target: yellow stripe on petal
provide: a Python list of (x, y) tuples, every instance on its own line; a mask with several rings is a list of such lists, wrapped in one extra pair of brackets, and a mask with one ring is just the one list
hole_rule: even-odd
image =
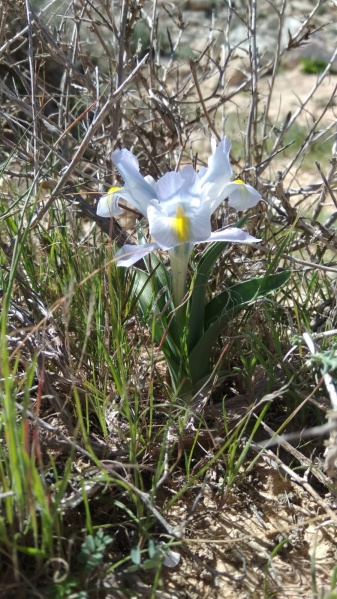
[(112, 187), (108, 190), (107, 194), (112, 194), (120, 190), (122, 188), (118, 187)]
[(182, 206), (178, 205), (176, 209), (176, 216), (172, 220), (172, 227), (177, 238), (180, 243), (185, 243), (189, 240), (190, 236), (190, 220), (185, 214), (184, 210)]
[(237, 179), (233, 181), (233, 183), (240, 184), (244, 184), (244, 181), (240, 179)]

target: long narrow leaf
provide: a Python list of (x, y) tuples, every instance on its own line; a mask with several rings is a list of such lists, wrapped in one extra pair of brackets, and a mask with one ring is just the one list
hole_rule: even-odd
[(134, 292), (138, 298), (138, 302), (143, 320), (148, 324), (154, 317), (153, 332), (155, 342), (161, 346), (167, 360), (179, 365), (181, 353), (180, 340), (181, 340), (180, 333), (173, 307), (169, 299), (168, 293), (165, 293), (165, 288), (160, 289), (160, 285), (158, 285), (158, 280), (155, 281), (156, 273), (153, 277), (147, 273), (139, 270), (136, 274), (134, 285)]
[(209, 364), (211, 356), (212, 348), (228, 321), (245, 306), (252, 302), (262, 298), (283, 286), (288, 281), (290, 274), (288, 270), (265, 277), (253, 279), (239, 283), (230, 288), (215, 298), (207, 305), (205, 313), (205, 321), (206, 331), (192, 350), (189, 355), (191, 375), (194, 387), (204, 377), (209, 374)]
[[(193, 289), (189, 308), (190, 312), (189, 317), (189, 328), (187, 344), (189, 353), (200, 339), (204, 332), (204, 320), (203, 316), (206, 300), (206, 292), (210, 274), (216, 262), (223, 252), (229, 245), (227, 242), (218, 242), (208, 245), (202, 256), (197, 267), (193, 282)], [(248, 219), (249, 214), (247, 214), (236, 223), (236, 227), (242, 227)]]
[(247, 280), (236, 284), (214, 297), (207, 305), (205, 311), (205, 329), (207, 330), (212, 323), (226, 317), (227, 315), (231, 316), (235, 310), (240, 309), (244, 305), (254, 300), (264, 296), (282, 287), (288, 280), (290, 275), (289, 271), (282, 271), (282, 272), (257, 278)]

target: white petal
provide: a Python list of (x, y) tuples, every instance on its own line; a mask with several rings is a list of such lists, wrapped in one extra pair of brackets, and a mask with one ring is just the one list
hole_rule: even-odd
[(120, 196), (113, 193), (108, 193), (100, 198), (97, 205), (96, 211), (98, 216), (103, 217), (110, 217), (119, 215), (123, 213), (123, 211), (118, 205), (118, 200)]
[[(120, 188), (118, 193), (119, 197), (131, 204), (134, 208), (140, 212), (145, 216), (146, 214), (146, 210), (149, 200), (145, 204), (138, 202), (140, 194), (136, 198), (137, 194), (135, 188), (131, 188), (126, 185), (124, 187)], [(155, 192), (152, 194), (155, 195)]]
[(172, 227), (172, 217), (165, 214), (154, 203), (148, 206), (147, 214), (149, 223), (149, 231), (151, 236), (163, 250), (169, 249), (177, 245), (177, 239), (174, 231)]
[[(216, 151), (217, 146), (216, 139), (213, 135), (211, 138), (211, 145), (212, 155), (214, 155)], [(224, 139), (226, 139), (225, 137)]]
[(203, 199), (200, 180), (198, 175), (191, 165), (186, 165), (179, 173), (175, 172), (171, 172), (167, 173), (158, 181), (157, 186), (158, 199), (160, 203), (160, 209), (163, 215), (170, 216), (175, 216), (177, 205), (182, 206), (186, 212), (191, 208), (199, 209)]
[(201, 169), (200, 175), (201, 177), (202, 192), (205, 199), (211, 203), (211, 210), (214, 211), (224, 199), (224, 188), (230, 180), (232, 175), (232, 168), (229, 159), (229, 155), (231, 144), (227, 137), (224, 137), (216, 148), (214, 155), (209, 158), (209, 167), (207, 170)]
[(209, 202), (204, 202), (199, 208), (194, 210), (190, 212), (190, 221), (191, 225), (190, 236), (190, 243), (196, 243), (203, 240), (207, 236), (211, 234), (211, 208)]
[(255, 243), (263, 241), (250, 235), (242, 230), (234, 227), (230, 227), (223, 230), (219, 230), (211, 233), (210, 238), (203, 240), (208, 242), (219, 241), (224, 241), (232, 243), (239, 243), (248, 244)]
[[(167, 250), (183, 243), (197, 243), (209, 237), (211, 233), (211, 224), (210, 219), (211, 215), (210, 208), (210, 204), (206, 202), (196, 207), (187, 203), (182, 200), (181, 204), (171, 202), (170, 207), (171, 209), (169, 213), (163, 210), (163, 205), (159, 204), (151, 203), (147, 212), (149, 223), (149, 228), (150, 234), (162, 249)], [(187, 237), (183, 239), (178, 238), (175, 226), (178, 206), (183, 210), (184, 218), (186, 217), (187, 221)]]
[(116, 261), (118, 266), (128, 267), (131, 266), (144, 257), (153, 251), (154, 251), (160, 248), (155, 242), (150, 244), (137, 245), (125, 244), (115, 255)]
[(133, 169), (139, 173), (139, 164), (138, 160), (134, 154), (125, 148), (117, 149), (112, 152), (111, 157), (115, 165), (124, 178), (124, 170), (131, 171), (129, 170)]
[(137, 159), (131, 152), (124, 148), (115, 150), (112, 154), (113, 162), (125, 181), (125, 185), (120, 191), (120, 197), (122, 197), (132, 204), (132, 205), (144, 215), (146, 215), (147, 206), (150, 200), (156, 198), (156, 193), (152, 181), (149, 184), (139, 172), (139, 164)]
[(203, 201), (202, 192), (202, 186), (200, 177), (198, 173), (194, 169), (191, 165), (187, 165), (179, 172), (184, 179), (184, 184), (180, 194), (184, 195), (189, 196), (189, 202), (194, 201), (197, 195), (198, 199), (197, 205), (200, 205), (201, 201)]
[(208, 170), (208, 168), (204, 166), (203, 166), (199, 169), (198, 173), (200, 180), (203, 181), (203, 179), (205, 176)]
[(240, 211), (248, 209), (254, 207), (261, 200), (261, 196), (258, 191), (248, 184), (231, 182), (226, 189), (228, 196), (228, 201), (230, 206)]
[(146, 181), (154, 190), (156, 186), (156, 182), (154, 178), (150, 175), (146, 175), (144, 178), (145, 182)]
[(162, 177), (158, 181), (156, 187), (157, 195), (159, 202), (168, 202), (175, 198), (184, 184), (184, 179), (180, 173), (172, 171), (167, 173)]
[(213, 154), (209, 157), (208, 162), (209, 167), (204, 175), (204, 182), (213, 181), (219, 178), (226, 178), (227, 182), (231, 178), (232, 174), (232, 168), (230, 164), (229, 156), (231, 145), (230, 140), (225, 136), (220, 142), (214, 152), (214, 141), (213, 144)]
[(199, 176), (194, 169), (192, 165), (185, 165), (179, 172), (179, 173), (184, 180), (184, 184), (192, 188), (195, 183), (196, 179), (199, 180)]
[(180, 562), (181, 558), (180, 554), (174, 551), (169, 548), (167, 548), (165, 552), (165, 556), (163, 562), (164, 566), (165, 566), (169, 568), (173, 568), (177, 566)]

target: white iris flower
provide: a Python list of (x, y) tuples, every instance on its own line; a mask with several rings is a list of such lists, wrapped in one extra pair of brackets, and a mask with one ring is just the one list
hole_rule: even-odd
[[(153, 178), (148, 176), (144, 178), (140, 173), (138, 159), (127, 149), (115, 150), (112, 155), (113, 162), (125, 181), (124, 185), (121, 189), (112, 188), (98, 201), (97, 214), (103, 217), (118, 216), (122, 211), (119, 205), (120, 197), (125, 200), (149, 220), (149, 232), (154, 242), (136, 246), (127, 243), (116, 253), (117, 265), (129, 267), (151, 252), (157, 250), (168, 250), (171, 260), (172, 274), (175, 279), (174, 271), (178, 268), (180, 280), (186, 276), (188, 259), (194, 244), (201, 242), (223, 241), (248, 244), (261, 241), (239, 229), (233, 227), (211, 232), (211, 216), (224, 199), (228, 198), (229, 205), (238, 210), (245, 210), (256, 205), (261, 198), (260, 194), (252, 187), (240, 180), (231, 181), (233, 173), (229, 158), (231, 143), (225, 136), (217, 146), (213, 143), (213, 153), (208, 162), (208, 168), (202, 167), (198, 173), (189, 165), (182, 168), (181, 172), (169, 172), (155, 182)], [(180, 265), (174, 264), (178, 261)]]

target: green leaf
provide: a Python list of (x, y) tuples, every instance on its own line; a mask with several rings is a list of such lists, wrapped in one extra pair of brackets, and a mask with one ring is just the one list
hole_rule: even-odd
[[(175, 311), (171, 300), (169, 275), (166, 268), (161, 262), (152, 275), (138, 269), (134, 283), (134, 293), (137, 298), (143, 320), (148, 324), (150, 319), (153, 321), (153, 333), (156, 343), (161, 346), (167, 360), (177, 372), (178, 371), (182, 353), (181, 344), (181, 331), (178, 325)], [(155, 265), (157, 260), (155, 256)]]
[(153, 559), (156, 554), (157, 554), (158, 550), (156, 545), (152, 538), (151, 540), (150, 538), (148, 545), (148, 552), (150, 559)]
[(279, 273), (253, 279), (239, 283), (226, 290), (210, 301), (205, 310), (205, 332), (193, 349), (189, 355), (191, 375), (194, 387), (203, 377), (209, 376), (209, 365), (212, 348), (224, 327), (233, 316), (246, 306), (252, 302), (262, 298), (283, 286), (288, 280), (290, 275), (289, 271), (284, 271)]
[(135, 564), (132, 564), (134, 565), (130, 565), (127, 569), (127, 572), (131, 573), (136, 572), (138, 571), (140, 566)]
[(156, 569), (161, 562), (161, 558), (159, 554), (158, 555), (156, 560), (156, 558), (152, 559), (148, 559), (144, 561), (143, 566), (144, 569), (147, 570)]
[[(189, 353), (200, 339), (204, 331), (204, 327), (203, 314), (206, 301), (206, 293), (209, 280), (210, 274), (217, 260), (228, 246), (228, 242), (217, 242), (207, 246), (198, 264), (193, 282), (193, 288), (190, 302), (189, 327), (188, 338), (187, 342)], [(242, 227), (248, 219), (249, 213), (236, 223), (235, 227)]]
[(84, 551), (89, 551), (93, 554), (96, 549), (96, 545), (94, 537), (92, 535), (88, 535), (83, 545), (82, 544), (83, 550)]
[(243, 306), (272, 292), (283, 286), (288, 281), (290, 274), (288, 270), (282, 272), (248, 280), (237, 284), (224, 291), (211, 300), (207, 305), (205, 311), (205, 330), (215, 321), (218, 321), (223, 319), (227, 319), (236, 311), (240, 310)]
[(131, 552), (130, 555), (132, 563), (138, 566), (141, 564), (141, 551), (139, 546), (137, 545), (131, 549)]
[(38, 549), (33, 547), (27, 547), (19, 545), (15, 545), (15, 549), (23, 553), (34, 557), (35, 558), (46, 558), (46, 552), (43, 550)]

